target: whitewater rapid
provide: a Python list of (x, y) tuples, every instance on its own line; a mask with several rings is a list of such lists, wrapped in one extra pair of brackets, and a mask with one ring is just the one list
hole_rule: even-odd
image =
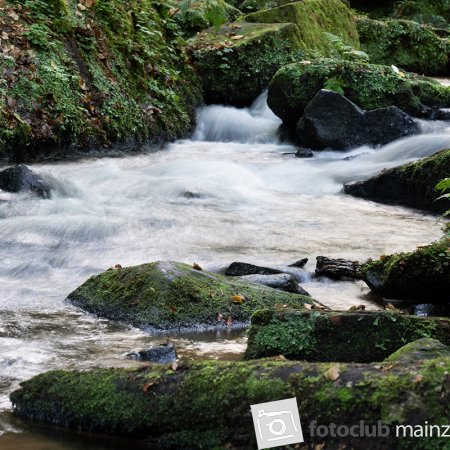
[[(311, 258), (306, 269), (312, 272), (316, 255), (361, 259), (414, 248), (440, 236), (438, 218), (405, 208), (378, 204), (340, 194), (343, 183), (371, 176), (381, 170), (423, 157), (450, 146), (450, 127), (448, 122), (420, 122), (422, 134), (402, 139), (377, 149), (362, 147), (345, 152), (317, 151), (311, 159), (294, 158), (295, 147), (279, 143), (276, 132), (281, 122), (268, 109), (264, 94), (248, 110), (209, 105), (198, 112), (198, 127), (192, 139), (176, 142), (157, 152), (150, 149), (141, 155), (33, 165), (32, 169), (53, 181), (52, 197), (46, 201), (26, 193), (16, 194), (0, 193), (0, 410), (10, 409), (8, 394), (22, 380), (48, 369), (137, 364), (124, 359), (128, 351), (146, 346), (159, 339), (129, 327), (94, 318), (65, 302), (65, 296), (91, 276), (119, 263), (123, 266), (167, 259), (200, 264), (206, 269), (219, 270), (235, 260), (262, 264), (288, 264), (304, 257)], [(192, 357), (239, 358), (246, 342), (241, 335), (223, 333), (198, 336), (173, 336), (181, 354)], [(311, 280), (303, 286), (321, 302), (340, 309), (363, 303), (369, 308), (378, 308), (364, 283), (319, 282)], [(0, 435), (15, 427), (0, 415)]]

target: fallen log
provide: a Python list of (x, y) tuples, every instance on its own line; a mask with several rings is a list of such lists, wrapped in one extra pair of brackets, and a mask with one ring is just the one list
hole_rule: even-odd
[(330, 278), (339, 280), (344, 279), (361, 279), (360, 267), (359, 262), (342, 259), (334, 259), (323, 256), (319, 256), (316, 258), (317, 262), (315, 273), (316, 276), (325, 276)]
[[(408, 424), (413, 426), (426, 424), (444, 425), (448, 422), (450, 399), (450, 357), (448, 349), (436, 341), (420, 340), (403, 348), (383, 363), (364, 364), (314, 363), (267, 360), (258, 360), (246, 362), (191, 362), (170, 368), (153, 366), (136, 369), (99, 369), (87, 371), (53, 371), (39, 375), (21, 384), (21, 388), (10, 395), (15, 414), (25, 418), (82, 430), (111, 433), (143, 438), (165, 449), (210, 449), (214, 448), (245, 449), (255, 448), (255, 435), (249, 405), (296, 397), (307, 448), (326, 443), (327, 448), (352, 448), (379, 449), (444, 448), (442, 439), (410, 437), (398, 439), (395, 433), (396, 425)], [(317, 424), (329, 426), (336, 424), (349, 427), (362, 422), (375, 426), (381, 420), (391, 431), (383, 437), (337, 436), (318, 434)]]

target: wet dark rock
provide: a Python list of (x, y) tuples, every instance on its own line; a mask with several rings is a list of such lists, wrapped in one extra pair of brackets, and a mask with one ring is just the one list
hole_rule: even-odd
[(0, 189), (9, 192), (14, 193), (22, 191), (30, 191), (35, 193), (42, 198), (49, 198), (51, 194), (51, 190), (49, 184), (38, 174), (34, 172), (24, 165), (20, 165), (6, 169), (0, 172)]
[(159, 363), (163, 364), (174, 361), (177, 359), (176, 349), (174, 345), (170, 343), (165, 343), (153, 347), (135, 352), (130, 353), (127, 355), (129, 358), (141, 361), (147, 361)]
[(343, 150), (364, 145), (384, 145), (402, 137), (417, 133), (419, 129), (417, 124), (410, 116), (394, 106), (372, 110), (366, 112), (342, 95), (333, 91), (320, 90), (306, 107), (303, 116), (297, 124), (298, 139), (313, 150), (322, 150), (328, 148)]
[(344, 279), (361, 279), (360, 266), (359, 262), (342, 259), (334, 259), (323, 256), (319, 256), (315, 259), (317, 260), (317, 264), (315, 272), (316, 276), (325, 276), (330, 278), (339, 280)]
[(292, 293), (300, 294), (310, 296), (310, 294), (301, 287), (297, 282), (292, 275), (283, 273), (278, 274), (268, 275), (253, 274), (238, 277), (243, 280), (267, 286), (284, 291)]
[(284, 272), (279, 269), (258, 266), (246, 263), (240, 262), (233, 262), (226, 271), (224, 275), (231, 276), (240, 276), (256, 274), (263, 275), (267, 275), (280, 274)]
[(444, 108), (442, 109), (435, 109), (431, 111), (430, 115), (430, 119), (433, 120), (437, 120), (450, 121), (450, 108)]
[(350, 195), (386, 203), (399, 204), (440, 213), (444, 212), (450, 208), (450, 201), (444, 198), (436, 200), (439, 195), (435, 190), (436, 183), (450, 175), (450, 150), (444, 150), (422, 160), (406, 164), (395, 168), (384, 170), (379, 174), (366, 180), (348, 183), (344, 185), (343, 192)]
[(308, 262), (308, 258), (305, 258), (301, 259), (292, 264), (291, 264), (287, 267), (294, 267), (303, 268), (306, 264)]
[(312, 150), (311, 149), (303, 148), (299, 148), (295, 154), (295, 157), (300, 158), (310, 158), (314, 156), (314, 154)]

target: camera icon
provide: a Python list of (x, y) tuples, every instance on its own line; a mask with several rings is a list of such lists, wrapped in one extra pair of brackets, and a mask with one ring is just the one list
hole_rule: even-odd
[(304, 442), (296, 398), (289, 399), (259, 404), (251, 405), (251, 408), (257, 441), (259, 450), (292, 444)]

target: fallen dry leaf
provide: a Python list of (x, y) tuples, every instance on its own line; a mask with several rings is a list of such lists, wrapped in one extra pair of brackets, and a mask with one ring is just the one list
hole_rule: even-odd
[(143, 389), (144, 393), (148, 393), (156, 383), (155, 382), (151, 382), (146, 384), (143, 386)]
[(225, 322), (227, 326), (231, 326), (233, 321), (232, 316), (228, 316)]
[(194, 263), (192, 267), (196, 270), (201, 271), (203, 270), (200, 265), (199, 265), (196, 263)]
[(413, 383), (418, 383), (422, 381), (423, 381), (424, 378), (423, 375), (419, 374), (417, 375), (416, 376), (413, 381)]
[(232, 36), (231, 39), (234, 40), (239, 40), (244, 38), (246, 36), (242, 35), (234, 35), (236, 36)]
[(393, 364), (387, 364), (389, 365), (385, 365), (382, 367), (382, 371), (385, 372), (391, 370), (393, 368)]
[(324, 373), (325, 377), (329, 380), (334, 381), (338, 379), (340, 375), (339, 364), (335, 364)]
[(232, 303), (239, 304), (243, 303), (245, 301), (245, 297), (239, 294), (235, 295), (231, 298)]
[(176, 371), (178, 367), (178, 366), (177, 362), (173, 362), (171, 365), (171, 369), (174, 371)]

